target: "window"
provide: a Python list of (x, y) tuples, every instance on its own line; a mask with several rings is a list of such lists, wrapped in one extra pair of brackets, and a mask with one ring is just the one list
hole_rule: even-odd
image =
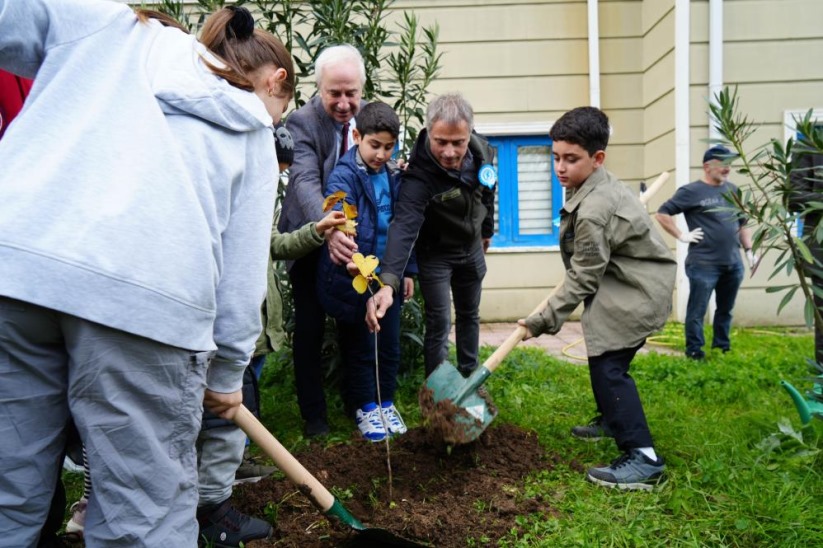
[(493, 249), (558, 245), (559, 229), (554, 220), (558, 218), (563, 201), (562, 187), (554, 174), (551, 152), (551, 141), (546, 131), (543, 135), (495, 135), (489, 132), (485, 134), (495, 150), (495, 166), (498, 172), (498, 186), (495, 211), (495, 235), (492, 241)]

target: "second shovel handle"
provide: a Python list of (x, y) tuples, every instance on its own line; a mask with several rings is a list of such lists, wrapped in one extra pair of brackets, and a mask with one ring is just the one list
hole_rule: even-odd
[(335, 501), (334, 496), (286, 449), (260, 422), (245, 406), (241, 405), (233, 419), (239, 428), (273, 460), (275, 464), (312, 502), (320, 510), (325, 513), (331, 509)]

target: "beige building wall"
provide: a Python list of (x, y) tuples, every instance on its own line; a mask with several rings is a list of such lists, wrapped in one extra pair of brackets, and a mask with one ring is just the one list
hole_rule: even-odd
[[(589, 103), (587, 1), (441, 1), (409, 0), (395, 4), (400, 9), (414, 9), (425, 24), (439, 23), (444, 69), (432, 92), (461, 91), (475, 106), (478, 125), (536, 122), (549, 124), (570, 108)], [(675, 0), (600, 0), (599, 5), (601, 107), (609, 116), (614, 129), (606, 166), (631, 186), (652, 181), (662, 170), (671, 172), (670, 182), (649, 204), (650, 215), (676, 189), (675, 96)], [(823, 108), (823, 36), (823, 3), (816, 0), (726, 0), (724, 8), (724, 82), (738, 85), (743, 109), (755, 119), (766, 123), (753, 137), (759, 143), (782, 134), (785, 109)], [(490, 251), (481, 314), (485, 321), (511, 320), (526, 315), (564, 275), (557, 248)], [(690, 137), (688, 181), (698, 178), (702, 171), (700, 163), (708, 134), (707, 112), (708, 80), (708, 0), (693, 0), (690, 4)], [(755, 278), (746, 280), (738, 301), (735, 320), (737, 324), (802, 323), (800, 303), (794, 303), (776, 318), (777, 295), (765, 293), (765, 285), (783, 283), (778, 279), (768, 282), (768, 258)], [(674, 308), (673, 318), (682, 318), (685, 311)], [(675, 241), (667, 236), (674, 251)]]
[[(695, 180), (703, 173), (700, 164), (708, 135), (708, 0), (689, 0), (689, 67), (676, 67), (677, 0), (599, 0), (600, 107), (609, 115), (613, 130), (606, 167), (636, 189), (641, 181), (651, 182), (661, 171), (670, 171), (670, 181), (649, 204), (650, 215), (676, 190), (677, 181)], [(423, 25), (439, 24), (443, 71), (430, 90), (435, 93), (461, 91), (475, 107), (477, 126), (496, 128), (529, 124), (545, 129), (565, 111), (589, 103), (587, 0), (396, 0), (394, 18), (404, 10), (415, 11)], [(788, 113), (815, 108), (823, 116), (823, 0), (724, 0), (723, 80), (726, 85), (737, 85), (743, 111), (764, 125), (752, 136), (752, 147), (773, 138), (783, 138)], [(527, 314), (565, 275), (556, 247), (495, 250), (490, 251), (481, 310), (483, 321), (512, 320)], [(765, 286), (788, 283), (785, 277), (767, 281), (771, 265), (768, 256), (755, 278), (745, 280), (736, 308), (736, 324), (803, 323), (799, 299), (776, 317), (779, 295), (765, 293)], [(688, 153), (689, 177), (677, 176), (675, 80), (679, 70), (686, 70), (689, 84)], [(673, 319), (682, 319), (685, 313), (675, 293)], [(684, 291), (686, 283), (681, 267), (677, 291)], [(738, 184), (745, 183), (737, 174), (731, 179)], [(677, 248), (673, 239), (666, 236), (674, 252)]]
[[(757, 0), (725, 0), (723, 4), (723, 85), (737, 86), (742, 112), (762, 125), (746, 144), (750, 151), (774, 138), (784, 140), (786, 111), (797, 110), (804, 112), (810, 108), (822, 109), (823, 105), (823, 12), (823, 3), (818, 0), (783, 0), (776, 2)], [(690, 123), (690, 160), (692, 181), (702, 176), (701, 160), (709, 134), (708, 103), (710, 99), (708, 87), (709, 63), (708, 51), (709, 5), (707, 0), (691, 1)], [(794, 283), (793, 279), (781, 275), (769, 280), (776, 256), (767, 256), (753, 277), (747, 276), (735, 306), (735, 322), (739, 324), (803, 324), (802, 300), (798, 297), (777, 317), (776, 311), (783, 294), (766, 293), (765, 287)], [(733, 172), (729, 179), (741, 187), (749, 184), (744, 176)]]

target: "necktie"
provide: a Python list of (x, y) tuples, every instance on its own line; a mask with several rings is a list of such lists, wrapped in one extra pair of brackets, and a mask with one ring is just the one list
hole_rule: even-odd
[(350, 124), (351, 123), (347, 122), (343, 124), (341, 135), (341, 141), (340, 152), (339, 157), (341, 157), (347, 152), (348, 148), (349, 132)]

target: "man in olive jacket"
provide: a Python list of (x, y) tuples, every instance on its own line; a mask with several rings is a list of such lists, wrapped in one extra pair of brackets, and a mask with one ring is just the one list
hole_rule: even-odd
[(630, 363), (648, 336), (663, 327), (670, 311), (677, 264), (642, 204), (629, 189), (603, 167), (609, 136), (609, 125), (607, 115), (593, 107), (581, 107), (565, 113), (550, 130), (555, 171), (568, 196), (561, 211), (560, 248), (566, 271), (565, 279), (544, 310), (518, 322), (528, 328), (527, 338), (545, 333), (555, 334), (574, 309), (583, 302), (582, 324), (588, 355), (591, 383), (599, 415), (589, 426), (574, 427), (572, 434), (579, 438), (596, 439), (604, 435), (614, 437), (621, 454), (610, 466), (590, 468), (586, 477), (596, 484), (624, 489), (650, 489), (662, 478), (665, 465), (662, 457), (657, 456), (636, 386), (629, 373)]
[(385, 284), (368, 303), (367, 321), (372, 330), (379, 330), (379, 320), (393, 302), (393, 294), (398, 292), (406, 264), (413, 248), (416, 253), (420, 291), (425, 303), (426, 325), (424, 348), (425, 370), (427, 377), (447, 356), (451, 317), (450, 291), (454, 302), (458, 370), (466, 376), (478, 366), (480, 286), (486, 273), (485, 255), (493, 235), (494, 196), (497, 175), (492, 167), (493, 151), (485, 139), (472, 132), (474, 111), (460, 94), (446, 94), (436, 98), (427, 109), (426, 129), (421, 132), (409, 158), (409, 166), (402, 176), (394, 217), (390, 226), (380, 277)]

